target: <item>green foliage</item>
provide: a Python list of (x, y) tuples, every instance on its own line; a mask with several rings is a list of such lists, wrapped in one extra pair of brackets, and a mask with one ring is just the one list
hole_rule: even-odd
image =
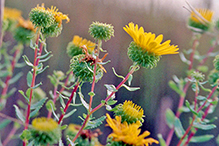
[(172, 111), (171, 109), (167, 109), (166, 112), (166, 122), (170, 129), (171, 128), (172, 128), (174, 124), (175, 120), (175, 115)]
[(106, 116), (101, 116), (100, 118), (93, 120), (89, 120), (85, 128), (86, 129), (93, 129), (99, 127), (103, 122), (106, 118)]

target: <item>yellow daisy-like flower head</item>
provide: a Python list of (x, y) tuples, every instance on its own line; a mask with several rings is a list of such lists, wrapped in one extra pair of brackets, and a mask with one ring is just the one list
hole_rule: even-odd
[(45, 131), (51, 131), (57, 128), (58, 127), (58, 123), (52, 119), (50, 119), (52, 118), (48, 119), (44, 117), (40, 118), (36, 118), (32, 121), (32, 125), (36, 130)]
[(141, 124), (138, 120), (137, 122), (132, 124), (128, 124), (127, 122), (121, 123), (121, 118), (120, 116), (116, 116), (115, 119), (112, 119), (109, 114), (106, 114), (107, 117), (106, 122), (107, 120), (107, 125), (111, 127), (113, 131), (108, 137), (110, 139), (108, 140), (109, 144), (107, 145), (113, 145), (117, 142), (121, 142), (125, 144), (136, 146), (150, 146), (148, 145), (154, 143), (158, 144), (159, 142), (156, 140), (152, 138), (145, 138), (150, 135), (150, 132), (146, 131), (141, 134), (141, 129), (139, 129), (139, 128)]
[(213, 15), (213, 11), (206, 9), (195, 9), (191, 12), (188, 23), (189, 28), (193, 31), (202, 33), (208, 30), (209, 30), (209, 29), (211, 25)]
[(94, 50), (96, 46), (96, 44), (95, 43), (90, 41), (91, 40), (84, 39), (81, 37), (77, 35), (76, 34), (73, 38), (73, 40), (68, 44), (67, 49), (67, 54), (71, 57), (78, 55), (83, 53), (81, 46), (84, 46), (85, 45), (88, 50), (88, 51), (91, 55)]
[(50, 118), (40, 117), (42, 118), (35, 118), (32, 122), (32, 127), (34, 127), (30, 130), (32, 138), (34, 142), (34, 145), (42, 145), (53, 144), (57, 143), (61, 137), (61, 129), (57, 122)]
[(126, 101), (122, 104), (120, 104), (115, 107), (114, 112), (116, 116), (121, 116), (122, 120), (122, 122), (126, 121), (128, 124), (135, 123), (138, 121), (142, 121), (140, 122), (143, 123), (144, 111), (141, 107), (135, 104), (131, 101)]
[(133, 39), (133, 43), (132, 41), (128, 49), (128, 55), (131, 60), (139, 65), (140, 65), (147, 68), (152, 68), (157, 65), (157, 63), (162, 55), (174, 54), (178, 54), (178, 46), (170, 45), (171, 40), (168, 40), (163, 43), (161, 43), (163, 39), (163, 35), (162, 34), (156, 37), (154, 33), (148, 32), (150, 33), (144, 32), (143, 26), (139, 28), (137, 24), (135, 26), (132, 22), (130, 23), (124, 27), (124, 29)]
[(60, 27), (62, 23), (62, 20), (66, 20), (67, 22), (67, 24), (70, 20), (68, 16), (60, 12), (58, 12), (58, 9), (56, 7), (52, 6), (51, 5), (51, 9), (47, 8), (47, 10), (52, 12), (54, 15), (54, 17), (57, 23), (59, 23), (58, 27), (59, 26)]
[(9, 8), (5, 7), (4, 9), (4, 13), (3, 18), (5, 19), (18, 20), (21, 16), (22, 12), (21, 11), (17, 9)]

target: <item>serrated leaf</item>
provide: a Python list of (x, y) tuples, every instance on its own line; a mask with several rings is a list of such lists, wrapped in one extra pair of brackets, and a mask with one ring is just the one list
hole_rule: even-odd
[(175, 81), (174, 83), (171, 79), (168, 83), (168, 84), (172, 90), (173, 90), (181, 96), (185, 97), (185, 93), (180, 89), (179, 88), (175, 83)]
[(174, 124), (174, 129), (176, 134), (178, 138), (180, 138), (184, 135), (185, 131), (181, 123), (181, 121), (177, 118), (176, 117)]
[(15, 111), (18, 118), (24, 123), (25, 122), (25, 118), (21, 111), (20, 110), (16, 105), (12, 105), (15, 107)]
[(84, 99), (84, 97), (81, 92), (78, 92), (79, 96), (83, 106), (88, 110), (89, 109), (89, 105)]
[(24, 73), (19, 72), (21, 73), (16, 74), (13, 78), (10, 79), (9, 84), (12, 84), (19, 80), (23, 74)]
[(28, 103), (29, 101), (29, 99), (22, 90), (18, 90), (19, 93), (25, 98)]
[(0, 126), (0, 130), (6, 127), (11, 121), (8, 119), (4, 119), (6, 120), (1, 121)]
[(31, 72), (29, 71), (27, 75), (27, 83), (28, 87), (31, 87), (32, 80), (33, 76)]
[(64, 115), (63, 119), (68, 118), (69, 117), (77, 111), (77, 109), (74, 109), (68, 113)]
[(193, 126), (199, 129), (204, 130), (210, 130), (216, 128), (216, 125), (212, 124), (203, 124), (195, 122), (194, 122)]
[(112, 92), (117, 92), (118, 91), (114, 85), (110, 84), (104, 84), (104, 85), (107, 89), (108, 90)]
[(33, 64), (31, 63), (26, 55), (24, 55), (22, 56), (25, 62), (28, 66), (33, 67)]
[(41, 108), (47, 99), (48, 98), (44, 98), (34, 104), (31, 105), (30, 109), (32, 110), (37, 108)]
[(124, 84), (121, 86), (124, 87), (129, 91), (135, 91), (140, 89), (140, 87), (130, 87)]
[(198, 136), (193, 136), (190, 141), (190, 142), (199, 143), (208, 141), (213, 138), (214, 138), (214, 135), (212, 135), (206, 134), (208, 135)]
[(120, 78), (125, 79), (122, 75), (118, 75), (115, 70), (114, 67), (112, 69), (115, 76), (119, 77)]
[(106, 118), (106, 116), (103, 116), (97, 119), (92, 121), (88, 121), (87, 125), (86, 125), (85, 129), (92, 129), (97, 127), (101, 125)]
[(158, 134), (159, 142), (160, 146), (166, 146), (166, 143), (161, 134)]
[(166, 122), (170, 129), (171, 128), (172, 128), (174, 124), (175, 119), (175, 115), (172, 111), (172, 110), (168, 108), (166, 111)]
[(31, 118), (37, 115), (40, 109), (41, 108), (36, 108), (35, 110), (30, 113), (30, 118)]

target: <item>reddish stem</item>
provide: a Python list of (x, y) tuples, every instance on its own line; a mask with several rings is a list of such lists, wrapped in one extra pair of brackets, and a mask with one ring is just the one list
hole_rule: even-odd
[(64, 110), (64, 114), (63, 112), (59, 119), (58, 124), (60, 124), (69, 106), (73, 98), (75, 93), (77, 90), (79, 86), (79, 82), (78, 81), (74, 88), (70, 96), (68, 101)]
[(4, 141), (2, 145), (2, 146), (6, 146), (7, 144), (11, 139), (14, 135), (18, 129), (15, 125), (12, 130), (10, 132), (6, 139)]
[[(194, 57), (195, 52), (198, 42), (198, 38), (196, 38), (193, 42), (192, 50), (193, 50), (190, 56), (190, 64), (188, 70), (190, 71), (192, 69)], [(185, 97), (186, 96), (180, 96), (180, 100), (178, 106), (176, 115), (176, 119), (177, 117), (178, 119), (181, 114), (181, 111), (178, 109), (181, 109), (184, 103)], [(169, 146), (173, 136), (174, 132), (174, 124), (173, 126), (168, 134), (166, 141), (166, 145)], [(183, 89), (183, 93), (186, 94), (187, 91), (190, 84), (189, 80), (184, 87)], [(189, 75), (188, 78), (190, 78)]]
[(11, 70), (9, 74), (6, 78), (5, 83), (5, 85), (2, 92), (0, 101), (0, 103), (2, 99), (5, 95), (6, 96), (8, 90), (9, 84), (9, 82), (13, 74), (13, 73), (15, 66), (16, 62), (17, 64), (17, 56), (20, 52), (20, 48), (19, 48), (15, 51), (12, 62), (11, 63)]
[[(103, 106), (105, 105), (101, 103), (93, 109), (91, 111), (86, 117), (81, 127), (76, 135), (72, 141), (73, 142), (77, 141), (76, 140), (79, 136), (86, 125), (89, 119), (89, 118), (92, 114)], [(131, 74), (133, 74), (137, 66), (134, 66), (122, 81), (116, 88), (117, 91), (128, 79)], [(106, 103), (115, 93), (116, 92), (112, 92), (105, 100)], [(70, 146), (70, 144), (68, 145)]]

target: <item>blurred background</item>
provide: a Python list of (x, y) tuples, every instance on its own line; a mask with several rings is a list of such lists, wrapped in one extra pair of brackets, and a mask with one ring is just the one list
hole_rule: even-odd
[[(157, 35), (164, 34), (164, 41), (170, 39), (172, 44), (179, 45), (180, 51), (191, 48), (191, 42), (192, 32), (186, 28), (186, 24), (189, 13), (183, 6), (189, 7), (184, 0), (45, 0), (5, 0), (5, 6), (18, 9), (23, 12), (23, 17), (27, 19), (30, 10), (38, 4), (45, 3), (45, 7), (55, 6), (70, 18), (70, 23), (63, 22), (63, 30), (61, 35), (56, 38), (49, 38), (47, 41), (47, 49), (53, 52), (53, 57), (47, 62), (50, 67), (42, 74), (37, 77), (37, 83), (42, 81), (42, 89), (46, 91), (49, 97), (48, 91), (53, 89), (47, 76), (52, 74), (53, 70), (60, 70), (64, 72), (68, 71), (70, 58), (67, 56), (66, 51), (67, 44), (72, 41), (74, 34), (93, 41), (88, 32), (89, 25), (94, 21), (109, 23), (114, 26), (115, 33), (115, 37), (108, 41), (103, 43), (103, 47), (109, 54), (105, 60), (111, 60), (111, 62), (104, 66), (107, 71), (102, 80), (96, 85), (93, 106), (98, 105), (102, 99), (105, 99), (106, 91), (104, 84), (111, 84), (118, 85), (121, 81), (112, 73), (112, 67), (114, 67), (117, 73), (125, 76), (128, 72), (129, 68), (132, 64), (127, 55), (127, 48), (132, 39), (122, 28), (130, 22), (143, 26), (146, 32), (152, 32)], [(158, 139), (156, 134), (161, 133), (165, 139), (169, 130), (165, 123), (165, 109), (170, 108), (175, 112), (178, 105), (179, 96), (168, 87), (168, 81), (171, 80), (173, 75), (180, 77), (186, 77), (186, 73), (187, 65), (181, 62), (179, 55), (170, 55), (162, 57), (156, 68), (152, 69), (146, 69), (142, 68), (137, 72), (135, 72), (132, 86), (137, 86), (142, 89), (134, 92), (130, 92), (122, 88), (116, 94), (116, 98), (120, 104), (126, 100), (131, 100), (142, 107), (145, 112), (145, 121), (142, 127), (143, 131), (147, 130), (151, 132), (151, 137)], [(207, 8), (215, 11), (214, 17), (217, 18), (218, 11), (217, 9), (219, 5), (217, 0), (187, 0), (194, 8)], [(18, 98), (23, 98), (17, 91), (14, 96), (8, 101), (6, 108), (3, 112), (9, 116), (16, 117), (13, 106)], [(210, 45), (209, 41), (210, 37), (204, 34), (201, 39), (199, 48), (203, 54), (209, 49)], [(23, 70), (24, 75), (15, 86), (20, 90), (27, 90), (26, 79), (26, 73), (31, 69), (27, 67)], [(110, 127), (105, 127), (105, 122), (100, 128), (104, 133), (99, 138), (102, 144), (106, 144), (106, 137), (111, 131)], [(79, 124), (82, 122), (78, 117), (81, 113), (77, 112), (70, 118), (64, 120), (64, 123), (73, 122)], [(90, 84), (84, 84), (83, 87), (85, 98), (88, 102), (88, 96), (87, 94), (90, 90)], [(103, 108), (94, 114), (95, 117), (105, 114), (106, 110)], [(33, 54), (27, 46), (24, 51), (30, 59)], [(210, 142), (201, 144), (198, 146), (211, 145), (216, 145), (214, 138)], [(183, 114), (181, 118), (186, 120), (184, 126), (188, 126), (187, 114)], [(187, 98), (189, 100), (193, 100), (193, 92), (190, 91)], [(178, 138), (174, 135), (172, 145), (175, 146), (174, 141), (178, 142)], [(218, 129), (211, 131), (214, 135), (218, 136)], [(47, 112), (43, 109), (40, 116), (46, 116)], [(208, 60), (210, 70), (212, 65), (212, 60)], [(9, 145), (18, 145), (13, 140)], [(2, 133), (2, 138), (6, 137), (7, 132)], [(84, 108), (79, 108), (78, 110), (85, 112)], [(10, 125), (7, 127), (10, 132)], [(24, 61), (21, 58), (20, 62)], [(100, 57), (104, 55), (102, 53)], [(20, 70), (14, 70), (19, 72)], [(217, 108), (217, 114), (219, 111)]]

